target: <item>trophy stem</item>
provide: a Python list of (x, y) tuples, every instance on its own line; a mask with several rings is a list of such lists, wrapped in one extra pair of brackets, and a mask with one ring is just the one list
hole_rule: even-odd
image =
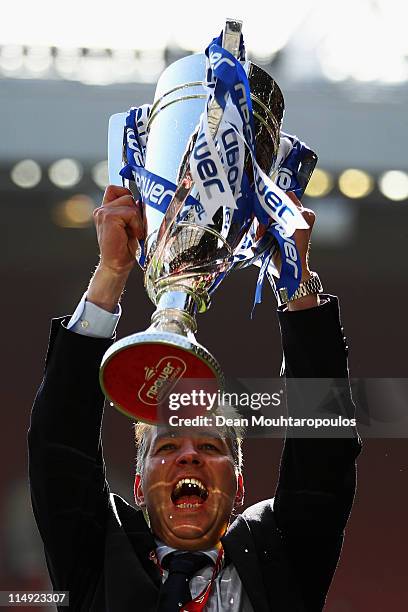
[(197, 342), (194, 335), (196, 328), (195, 316), (201, 298), (179, 287), (177, 290), (163, 290), (158, 300), (157, 307), (152, 317), (152, 324), (147, 330), (126, 337), (114, 343), (105, 354), (102, 361), (100, 375), (101, 386), (107, 398), (121, 411), (133, 418), (152, 423), (156, 423), (165, 420), (166, 402), (170, 393), (191, 388), (214, 392), (223, 387), (223, 374), (217, 361), (208, 350)]
[(187, 337), (191, 337), (196, 332), (197, 328), (195, 317), (195, 313), (197, 310), (197, 303), (192, 295), (183, 291), (167, 291), (162, 293), (158, 301), (157, 308), (153, 314), (151, 319), (152, 323), (152, 328), (158, 331), (165, 331), (180, 334)]

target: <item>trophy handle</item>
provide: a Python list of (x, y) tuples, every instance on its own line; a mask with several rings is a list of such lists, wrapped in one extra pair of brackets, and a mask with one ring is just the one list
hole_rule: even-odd
[(298, 198), (301, 199), (302, 198), (313, 173), (316, 166), (318, 160), (318, 156), (314, 151), (309, 149), (305, 154), (299, 165), (297, 172), (297, 178), (299, 185)]
[(127, 113), (116, 113), (110, 117), (108, 131), (108, 166), (109, 184), (121, 186), (128, 186), (126, 180), (121, 177), (119, 173), (123, 166), (123, 145), (124, 131)]

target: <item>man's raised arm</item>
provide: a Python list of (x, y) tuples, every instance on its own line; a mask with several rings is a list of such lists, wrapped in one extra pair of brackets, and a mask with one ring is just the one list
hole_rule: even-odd
[(103, 531), (109, 505), (109, 496), (102, 455), (101, 428), (104, 398), (99, 385), (99, 366), (103, 355), (110, 344), (118, 316), (114, 314), (129, 274), (134, 265), (137, 242), (144, 234), (140, 205), (135, 202), (129, 190), (111, 185), (106, 190), (102, 206), (95, 210), (94, 216), (100, 250), (100, 261), (91, 281), (86, 295), (73, 317), (53, 321), (44, 377), (33, 407), (29, 436), (30, 480), (34, 512), (45, 547), (46, 557), (54, 587), (60, 590), (70, 590), (73, 610), (77, 600), (86, 609), (82, 594), (92, 592), (90, 585), (97, 582), (103, 562)]
[[(274, 512), (278, 526), (286, 543), (292, 568), (308, 610), (321, 610), (340, 554), (344, 529), (350, 512), (355, 490), (355, 460), (360, 451), (361, 444), (355, 429), (349, 422), (355, 417), (355, 409), (350, 392), (346, 342), (341, 325), (337, 298), (327, 295), (319, 297), (310, 295), (288, 304), (288, 308), (278, 309), (284, 356), (289, 416), (299, 419), (333, 419), (333, 423), (339, 423), (338, 418), (342, 418), (344, 425), (315, 428), (309, 426), (288, 428), (281, 464), (279, 481), (274, 502)], [(305, 274), (309, 274), (307, 256), (314, 217), (304, 213), (311, 230), (297, 230), (295, 237)]]

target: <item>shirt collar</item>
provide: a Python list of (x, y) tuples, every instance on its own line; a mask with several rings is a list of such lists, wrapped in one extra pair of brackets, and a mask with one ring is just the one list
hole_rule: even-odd
[[(156, 555), (158, 560), (160, 564), (165, 556), (170, 553), (181, 549), (176, 549), (166, 545), (166, 544), (159, 540), (155, 539), (157, 547), (156, 548)], [(202, 550), (198, 551), (208, 556), (211, 560), (214, 566), (216, 562), (218, 557), (218, 551), (216, 547), (212, 549)]]

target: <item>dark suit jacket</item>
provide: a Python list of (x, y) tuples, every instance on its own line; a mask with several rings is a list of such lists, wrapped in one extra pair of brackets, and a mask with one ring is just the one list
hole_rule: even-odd
[[(54, 320), (52, 326), (45, 375), (34, 404), (29, 435), (30, 475), (33, 508), (44, 544), (47, 563), (55, 590), (70, 590), (70, 610), (89, 612), (154, 612), (160, 583), (158, 571), (148, 556), (156, 545), (141, 513), (116, 495), (111, 495), (106, 481), (101, 441), (101, 424), (104, 399), (98, 383), (98, 372), (101, 359), (112, 340), (85, 337), (66, 330), (60, 320)], [(287, 436), (282, 458), (279, 482), (275, 498), (263, 501), (249, 508), (233, 522), (223, 539), (226, 555), (235, 566), (256, 612), (316, 612), (322, 609), (341, 549), (344, 528), (351, 508), (355, 485), (355, 460), (360, 448), (360, 443), (354, 432), (349, 438), (309, 439)], [(335, 389), (326, 398), (326, 409), (331, 413), (352, 416), (354, 410), (349, 390), (346, 351), (336, 298), (330, 297), (330, 301), (318, 308), (293, 313), (279, 312), (288, 388), (289, 407), (302, 412), (302, 381), (297, 380), (291, 389), (290, 381), (295, 377), (312, 377), (336, 379)]]

